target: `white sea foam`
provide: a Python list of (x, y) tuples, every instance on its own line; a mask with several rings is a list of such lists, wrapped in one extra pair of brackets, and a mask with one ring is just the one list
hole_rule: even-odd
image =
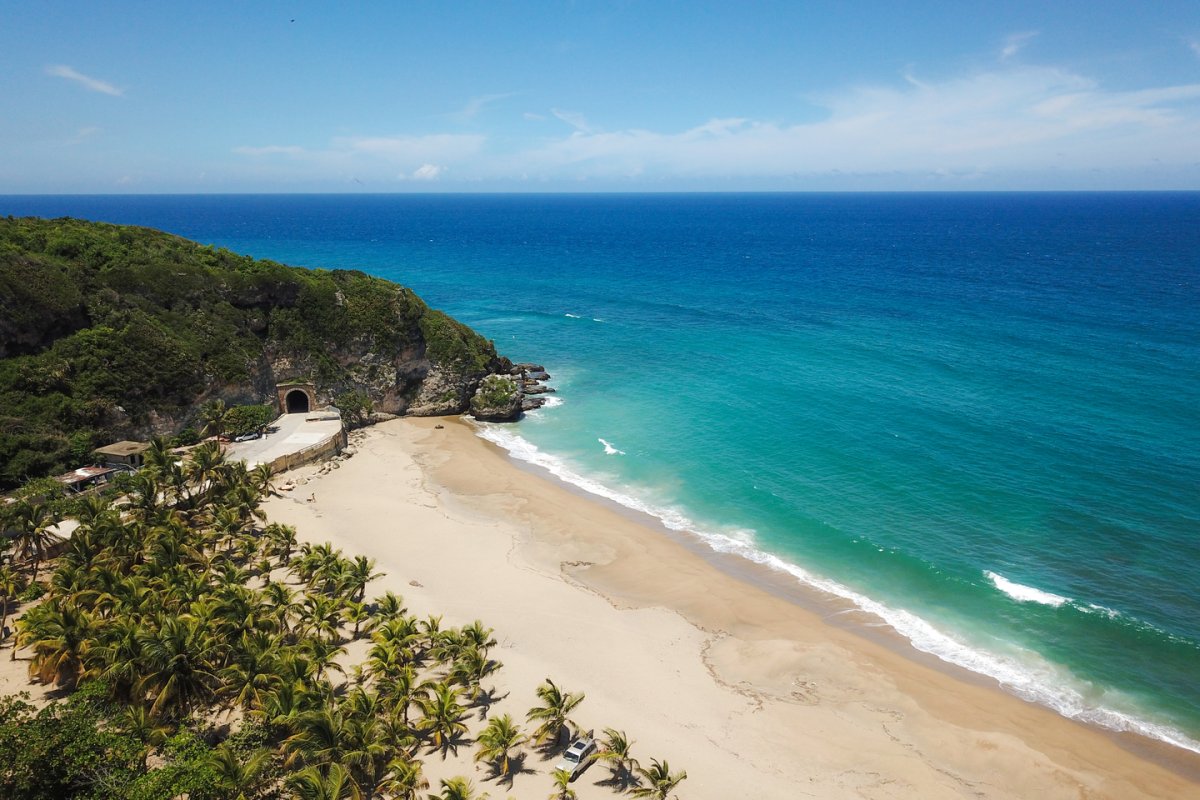
[(991, 571), (985, 571), (985, 575), (999, 591), (1020, 602), (1032, 602), (1053, 607), (1059, 607), (1071, 600), (1069, 598), (1011, 581), (999, 574)]
[(599, 437), (598, 442), (602, 444), (606, 455), (625, 455), (624, 451), (618, 449), (608, 441)]
[(569, 313), (565, 313), (564, 316), (568, 318), (577, 319), (583, 318), (579, 315)]
[[(812, 573), (756, 546), (753, 530), (741, 529), (723, 532), (707, 530), (693, 523), (681, 509), (648, 503), (627, 492), (615, 490), (574, 470), (562, 459), (546, 453), (527, 440), (508, 429), (486, 423), (475, 423), (479, 436), (504, 448), (511, 456), (543, 468), (560, 479), (596, 495), (657, 518), (669, 529), (694, 535), (717, 552), (736, 555), (797, 579), (799, 583), (841, 598), (879, 619), (906, 638), (915, 648), (951, 664), (992, 678), (1016, 696), (1048, 707), (1066, 717), (1118, 731), (1132, 732), (1200, 753), (1200, 743), (1174, 728), (1139, 718), (1135, 714), (1113, 709), (1110, 705), (1131, 705), (1114, 692), (1105, 693), (1106, 706), (1089, 697), (1089, 689), (1062, 667), (1052, 664), (1033, 651), (1009, 647), (1007, 652), (995, 652), (940, 629), (908, 610), (887, 606), (837, 582)], [(1018, 591), (1037, 593), (1031, 601), (1059, 605), (1069, 599), (1013, 583), (995, 575)]]

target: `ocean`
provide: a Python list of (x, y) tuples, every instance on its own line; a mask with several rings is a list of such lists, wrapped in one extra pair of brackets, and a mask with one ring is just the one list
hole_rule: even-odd
[(357, 269), (397, 281), (490, 338), (508, 357), (545, 364), (557, 392), (549, 405), (514, 425), (481, 425), (480, 435), (580, 487), (659, 517), (670, 528), (717, 552), (735, 553), (874, 612), (924, 652), (998, 680), (1011, 692), (1075, 718), (1200, 750), (1200, 193), (997, 194), (421, 195), (124, 196), (0, 197), (0, 214), (77, 217), (150, 226), (260, 257), (302, 266)]

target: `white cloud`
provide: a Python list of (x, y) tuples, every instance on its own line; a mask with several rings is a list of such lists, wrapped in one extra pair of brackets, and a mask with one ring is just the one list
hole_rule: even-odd
[(1039, 31), (1027, 31), (1010, 35), (1006, 38), (1000, 54), (1000, 60), (1007, 60), (1016, 55), (1027, 43), (1038, 35)]
[(444, 167), (437, 165), (427, 163), (415, 170), (410, 177), (412, 180), (427, 181), (435, 180), (444, 172)]
[(486, 137), (478, 134), (431, 134), (419, 136), (364, 137), (350, 137), (335, 139), (331, 151), (354, 155), (364, 155), (395, 162), (415, 162), (419, 164), (449, 160), (457, 160), (473, 155), (481, 149)]
[(526, 112), (523, 114), (523, 118), (530, 121), (542, 121), (546, 119), (544, 115), (531, 112)]
[(1200, 119), (1194, 102), (1200, 97), (1200, 83), (1136, 91), (1106, 91), (1089, 79), (1054, 68), (1013, 68), (935, 83), (912, 82), (902, 87), (859, 87), (819, 101), (829, 114), (822, 121), (792, 125), (742, 119), (714, 119), (681, 132), (656, 132), (637, 128), (605, 133), (577, 127), (571, 135), (552, 140), (513, 156), (497, 166), (505, 176), (528, 173), (537, 178), (617, 177), (642, 173), (664, 177), (768, 177), (794, 174), (867, 173), (941, 173), (951, 175), (983, 175), (1006, 171), (1069, 167), (1081, 169), (1137, 166), (1153, 156), (1188, 165), (1194, 162), (1194, 142), (1200, 139)]
[(460, 121), (468, 121), (473, 119), (490, 104), (512, 97), (514, 93), (499, 93), (480, 96), (470, 99), (464, 107), (450, 116)]
[(1189, 47), (1197, 57), (1200, 57), (1200, 39), (1193, 38), (1187, 41)]
[(556, 108), (551, 110), (553, 116), (574, 128), (579, 132), (586, 133), (593, 132), (582, 113), (562, 110)]
[(115, 96), (122, 96), (124, 92), (110, 83), (85, 75), (66, 65), (54, 65), (46, 67), (46, 75), (74, 80), (90, 90)]

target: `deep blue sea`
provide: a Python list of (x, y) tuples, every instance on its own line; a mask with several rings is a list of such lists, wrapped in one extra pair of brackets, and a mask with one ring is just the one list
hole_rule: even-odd
[(558, 390), (554, 403), (513, 426), (486, 426), (483, 435), (567, 480), (651, 514), (720, 551), (736, 552), (877, 613), (921, 650), (998, 679), (1013, 692), (1074, 717), (1200, 749), (1200, 194), (1035, 194), (0, 197), (0, 214), (78, 217), (151, 226), (260, 257), (311, 267), (353, 268), (398, 281), (487, 336), (509, 357), (545, 363)]

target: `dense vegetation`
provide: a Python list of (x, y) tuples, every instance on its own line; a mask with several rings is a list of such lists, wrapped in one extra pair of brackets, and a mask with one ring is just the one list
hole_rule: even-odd
[[(328, 545), (298, 545), (295, 529), (265, 521), (259, 502), (270, 489), (270, 469), (226, 462), (211, 442), (194, 449), (188, 462), (177, 462), (160, 440), (147, 452), (147, 467), (131, 478), (119, 506), (92, 495), (79, 508), (80, 525), (49, 571), (44, 567), (56, 518), (35, 501), (21, 501), (1, 510), (0, 527), (16, 535), (0, 542), (0, 629), (14, 609), (20, 612), (11, 658), (27, 652), (31, 679), (58, 687), (68, 696), (39, 710), (17, 698), (0, 698), (0, 797), (165, 800), (184, 796), (197, 800), (280, 798), (418, 798), (470, 800), (480, 796), (465, 777), (443, 780), (438, 793), (428, 795), (421, 758), (472, 745), (469, 718), (479, 717), (475, 759), (491, 766), (489, 780), (511, 788), (529, 747), (560, 748), (583, 697), (547, 681), (535, 691), (538, 702), (527, 714), (528, 732), (508, 715), (489, 716), (499, 662), (491, 657), (492, 631), (479, 623), (444, 629), (440, 617), (416, 618), (392, 592), (368, 601), (367, 586), (378, 575), (367, 557), (348, 558)], [(637, 797), (667, 798), (685, 776), (656, 761), (644, 768), (631, 755), (631, 741), (616, 729), (605, 729), (601, 759), (610, 766), (609, 786)], [(347, 643), (366, 637), (371, 642), (365, 663), (346, 664)], [(568, 773), (555, 773), (556, 797), (574, 798)]]
[(482, 373), (497, 358), (492, 344), (441, 312), (431, 310), (410, 290), (356, 271), (299, 269), (244, 256), (149, 229), (64, 219), (50, 220), (0, 217), (0, 489), (84, 463), (93, 447), (135, 435), (176, 432), (193, 423), (199, 402), (218, 396), (232, 403), (260, 403), (270, 398), (274, 382), (289, 379), (311, 380), (331, 394), (365, 389), (373, 368), (353, 369), (358, 357), (370, 353), (385, 359), (402, 353), (467, 373)]

